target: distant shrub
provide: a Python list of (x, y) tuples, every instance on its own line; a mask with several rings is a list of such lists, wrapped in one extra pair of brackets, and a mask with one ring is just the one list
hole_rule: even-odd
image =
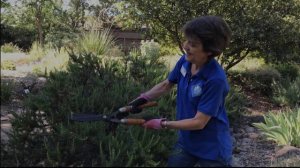
[(275, 101), (274, 102), (281, 106), (287, 105), (293, 107), (297, 106), (298, 104), (300, 107), (300, 77), (298, 77), (293, 81), (292, 81), (289, 79), (284, 80), (279, 82), (273, 81), (272, 86), (272, 87), (274, 94), (271, 98)]
[(110, 48), (107, 55), (110, 57), (123, 57), (124, 56), (124, 52), (121, 50), (119, 46), (115, 46), (111, 48)]
[[(26, 26), (10, 26), (4, 23), (5, 22), (0, 22), (2, 23), (0, 25), (1, 29), (1, 33), (0, 38), (1, 36), (0, 43), (1, 45), (12, 42), (12, 43), (16, 45), (24, 51), (29, 49), (36, 36), (36, 31), (32, 28), (30, 28)], [(3, 17), (1, 20), (2, 21)], [(0, 16), (2, 17), (2, 15)], [(2, 6), (2, 3), (1, 4)]]
[[(262, 58), (260, 58), (247, 57), (244, 59), (236, 65), (231, 68), (230, 67), (230, 71), (234, 71), (243, 72), (253, 69), (259, 69), (267, 64), (265, 62)], [(251, 53), (252, 55), (255, 53)]]
[(110, 31), (109, 29), (105, 29), (105, 30), (98, 32), (100, 31), (92, 31), (83, 33), (79, 40), (78, 39), (77, 48), (74, 49), (80, 53), (84, 53), (84, 52), (88, 53), (90, 52), (94, 54), (95, 55), (100, 56), (105, 54), (108, 53), (109, 49), (111, 49), (113, 45), (114, 41), (114, 39), (112, 35), (111, 36)]
[(46, 56), (43, 58), (39, 64), (34, 65), (33, 72), (37, 74), (39, 76), (44, 76), (48, 74), (48, 72), (53, 71), (54, 71), (57, 69), (63, 71), (61, 70), (66, 70), (67, 64), (69, 60), (69, 57), (67, 52), (65, 48), (61, 48), (60, 50), (54, 49), (48, 49), (47, 52)]
[(12, 43), (5, 43), (5, 44), (1, 46), (1, 52), (6, 53), (22, 52), (21, 51), (21, 49), (17, 46)]
[(232, 121), (233, 121), (240, 117), (243, 113), (245, 109), (246, 104), (247, 105), (246, 101), (246, 97), (241, 90), (241, 88), (237, 86), (232, 86), (226, 98), (225, 105), (228, 115), (229, 119)]
[(13, 83), (11, 82), (1, 82), (1, 103), (5, 103), (9, 102), (12, 94), (13, 87)]
[(151, 41), (142, 41), (141, 44), (140, 48), (141, 54), (142, 56), (152, 58), (150, 59), (155, 59), (160, 56), (160, 46), (156, 41), (155, 43), (152, 39)]
[(257, 68), (253, 69), (249, 69), (243, 72), (235, 71), (231, 71), (229, 76), (231, 80), (238, 83), (243, 85), (244, 88), (261, 93), (267, 96), (272, 96), (272, 92), (271, 83), (274, 81), (279, 81), (281, 76), (279, 72), (275, 69), (269, 66), (264, 66)]
[(182, 55), (182, 53), (178, 47), (176, 46), (173, 47), (167, 46), (162, 45), (160, 48), (160, 55), (165, 56), (169, 56)]
[(32, 46), (29, 52), (29, 56), (28, 60), (29, 62), (33, 62), (40, 61), (46, 54), (46, 53), (43, 47), (37, 42), (33, 42)]
[(47, 73), (45, 73), (47, 69), (46, 68), (42, 69), (42, 67), (38, 65), (35, 65), (32, 70), (32, 72), (38, 76), (46, 76)]
[(162, 80), (165, 78), (167, 73), (165, 64), (160, 60), (159, 49), (159, 45), (152, 41), (150, 42), (143, 42), (139, 49), (135, 49), (130, 52), (129, 55), (124, 56), (125, 63), (127, 67), (126, 67), (128, 71), (135, 80), (142, 83), (142, 85), (148, 86), (149, 85), (153, 85)]
[(299, 76), (300, 76), (300, 69), (299, 65), (295, 64), (291, 64), (283, 63), (281, 64), (273, 65), (274, 68), (280, 73), (282, 78), (283, 78), (283, 80), (289, 79), (293, 81)]
[(1, 69), (4, 70), (16, 70), (16, 66), (14, 62), (10, 60), (3, 60), (5, 61), (1, 62)]
[(300, 137), (299, 139), (300, 131), (300, 123), (299, 125), (300, 117), (300, 108), (294, 108), (296, 109), (292, 109), (285, 111), (280, 111), (282, 112), (276, 114), (271, 112), (264, 116), (265, 123), (254, 123), (253, 125), (259, 129), (265, 135), (267, 139), (275, 141), (278, 145), (288, 145), (298, 147), (300, 147)]

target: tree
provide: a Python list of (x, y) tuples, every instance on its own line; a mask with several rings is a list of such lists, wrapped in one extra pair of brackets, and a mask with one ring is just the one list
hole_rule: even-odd
[[(32, 36), (42, 45), (51, 42), (54, 46), (59, 48), (65, 44), (70, 39), (74, 39), (77, 32), (83, 27), (81, 24), (84, 24), (85, 18), (85, 13), (80, 9), (85, 9), (86, 5), (83, 1), (79, 1), (79, 7), (84, 3), (85, 8), (77, 8), (77, 7), (71, 4), (76, 1), (71, 1), (70, 7), (68, 10), (63, 9), (63, 0), (49, 0), (45, 1), (41, 0), (23, 0), (18, 2), (15, 6), (10, 7), (3, 15), (3, 19), (1, 21), (1, 27), (6, 27), (5, 32), (13, 32), (13, 38), (10, 38), (16, 41), (26, 41), (27, 38), (23, 38), (23, 32)], [(28, 43), (21, 42), (23, 49), (23, 45), (28, 45)], [(78, 12), (81, 17), (77, 17)], [(18, 30), (23, 30), (20, 34)]]
[(0, 8), (1, 6), (1, 13), (2, 11), (2, 7), (4, 9), (9, 7), (11, 5), (6, 1), (8, 0), (2, 0), (0, 1), (1, 3)]
[(69, 3), (70, 9), (68, 10), (69, 20), (70, 18), (69, 22), (71, 23), (71, 27), (74, 29), (78, 29), (83, 28), (85, 21), (85, 11), (88, 7), (88, 3), (86, 3), (86, 0), (71, 0)]
[(100, 30), (98, 29), (108, 28), (114, 26), (115, 22), (114, 15), (115, 17), (118, 13), (119, 12), (116, 7), (117, 2), (120, 2), (120, 0), (99, 0), (99, 3), (96, 5), (91, 5), (89, 8), (90, 13), (91, 11), (91, 16), (87, 19), (90, 19), (88, 24), (85, 25), (90, 29), (90, 28)]
[(282, 61), (288, 59), (294, 61), (299, 61), (299, 48), (300, 30), (299, 13), (300, 5), (298, 0), (267, 0), (263, 1), (257, 0), (252, 1), (242, 0), (238, 1), (234, 0), (188, 0), (184, 1), (168, 0), (124, 0), (118, 4), (118, 9), (123, 12), (117, 16), (117, 20), (123, 24), (123, 27), (130, 28), (137, 28), (143, 26), (147, 26), (150, 34), (155, 39), (162, 43), (175, 44), (184, 52), (181, 46), (183, 39), (181, 31), (182, 26), (189, 20), (196, 17), (206, 15), (215, 15), (222, 16), (228, 23), (233, 31), (233, 35), (230, 47), (219, 59), (226, 70), (227, 71), (252, 53), (256, 52), (268, 61)]
[(27, 29), (34, 32), (36, 34), (36, 41), (37, 41), (43, 46), (45, 43), (45, 36), (48, 32), (50, 27), (53, 26), (54, 18), (53, 16), (55, 16), (53, 13), (57, 10), (62, 3), (59, 4), (60, 0), (51, 0), (47, 1), (39, 0), (23, 0), (18, 3), (17, 2), (16, 6), (12, 6), (7, 12), (4, 20), (5, 24), (11, 26), (15, 28)]

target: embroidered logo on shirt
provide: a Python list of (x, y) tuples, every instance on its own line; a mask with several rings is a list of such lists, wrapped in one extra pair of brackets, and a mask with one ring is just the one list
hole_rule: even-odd
[(192, 97), (195, 97), (201, 95), (202, 91), (202, 89), (200, 85), (199, 84), (197, 85), (192, 86)]
[(180, 70), (181, 74), (185, 77), (185, 76), (187, 72), (183, 65), (182, 65)]

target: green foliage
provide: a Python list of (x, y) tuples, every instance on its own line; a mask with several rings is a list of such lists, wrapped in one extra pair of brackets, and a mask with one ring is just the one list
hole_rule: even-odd
[(235, 71), (231, 71), (229, 77), (230, 75), (231, 80), (243, 86), (243, 88), (260, 93), (261, 93), (267, 96), (272, 96), (273, 94), (272, 89), (270, 86), (273, 81), (279, 81), (281, 76), (279, 72), (275, 69), (269, 66), (262, 66), (262, 67), (251, 69), (246, 70), (248, 71), (241, 72)]
[(242, 115), (243, 115), (244, 109), (247, 103), (246, 102), (246, 98), (244, 94), (242, 93), (241, 88), (241, 87), (236, 86), (232, 86), (226, 98), (225, 105), (227, 112), (229, 118), (232, 122), (237, 119)]
[(100, 56), (106, 54), (110, 48), (112, 48), (114, 40), (112, 35), (110, 34), (110, 30), (108, 29), (106, 29), (100, 32), (98, 31), (92, 31), (85, 33), (84, 32), (82, 36), (79, 40), (77, 46), (78, 52), (82, 52), (80, 53), (86, 52), (90, 52), (96, 55)]
[(146, 86), (150, 86), (156, 84), (161, 81), (165, 78), (168, 72), (165, 65), (164, 64), (159, 58), (159, 44), (152, 41), (148, 42), (147, 41), (142, 43), (140, 49), (135, 49), (131, 51), (129, 55), (124, 57), (125, 64), (131, 76), (137, 81), (142, 83), (142, 85)]
[(170, 46), (162, 45), (160, 51), (160, 55), (165, 56), (169, 56), (180, 55), (181, 53), (179, 49), (177, 48), (179, 47), (174, 46)]
[(294, 106), (300, 105), (300, 76), (293, 81), (289, 80), (290, 79), (284, 80), (283, 80), (280, 82), (273, 81), (272, 86), (273, 91), (274, 89), (274, 95), (272, 98), (277, 104), (283, 106), (283, 105), (287, 105), (291, 107), (296, 107)]
[(14, 84), (11, 82), (1, 82), (1, 103), (6, 103), (10, 101), (11, 97)]
[(2, 0), (0, 1), (1, 5), (1, 9), (4, 9), (9, 7), (11, 5), (7, 2), (6, 1), (8, 0)]
[[(12, 43), (14, 44), (23, 50), (29, 50), (34, 40), (35, 32), (32, 30), (26, 27), (17, 27), (6, 24), (1, 22), (0, 27), (1, 25), (1, 35), (0, 44), (3, 45), (7, 43)], [(4, 17), (2, 12), (1, 19)], [(2, 46), (1, 49), (2, 51)]]
[(120, 12), (116, 18), (117, 22), (121, 22), (122, 26), (134, 29), (147, 25), (147, 30), (150, 37), (162, 43), (176, 45), (183, 51), (182, 47), (183, 37), (180, 30), (186, 22), (196, 17), (207, 15), (214, 15), (221, 16), (227, 21), (233, 32), (231, 43), (228, 49), (220, 59), (220, 61), (226, 70), (228, 70), (245, 58), (252, 52), (257, 52), (268, 62), (282, 62), (287, 60), (299, 62), (299, 35), (300, 37), (299, 29), (300, 25), (299, 18), (299, 11), (300, 5), (298, 1), (290, 0), (285, 1), (283, 0), (249, 1), (245, 0), (238, 1), (234, 0), (222, 0), (218, 1), (204, 0), (200, 1), (196, 0), (181, 1), (173, 0), (146, 0), (142, 1), (136, 0), (127, 0), (119, 2), (117, 6)]
[(108, 55), (111, 57), (124, 57), (124, 53), (119, 46), (115, 46), (111, 48), (110, 48), (108, 52), (106, 52), (110, 54)]
[[(90, 53), (82, 53), (80, 54), (70, 53), (70, 59), (66, 71), (54, 71), (50, 72), (47, 82), (43, 89), (37, 94), (31, 94), (25, 103), (26, 112), (19, 115), (15, 115), (15, 119), (12, 121), (13, 131), (10, 136), (9, 147), (14, 150), (6, 152), (13, 158), (17, 160), (16, 165), (31, 166), (41, 165), (42, 166), (151, 166), (164, 166), (166, 162), (168, 151), (171, 147), (175, 138), (174, 132), (164, 131), (158, 132), (150, 130), (145, 130), (139, 127), (120, 125), (117, 127), (115, 136), (112, 132), (106, 132), (107, 123), (103, 122), (78, 123), (69, 121), (69, 116), (73, 113), (83, 113), (108, 114), (123, 105), (128, 103), (142, 91), (146, 86), (137, 81), (126, 67), (125, 60), (108, 59), (104, 57), (99, 57)], [(174, 104), (175, 97), (173, 92), (168, 98), (160, 99), (160, 106), (143, 110), (146, 113), (151, 116), (162, 116), (175, 117), (169, 113), (174, 110), (169, 108)], [(147, 81), (156, 81), (162, 74), (154, 69), (150, 69), (148, 73), (154, 74), (148, 78), (142, 77)], [(145, 115), (141, 112), (139, 115)], [(143, 60), (150, 62), (146, 59)]]
[(32, 70), (32, 72), (38, 76), (47, 76), (47, 70), (46, 67), (44, 72), (40, 66), (34, 66)]
[(3, 45), (1, 45), (1, 52), (6, 53), (21, 52), (21, 51), (18, 46), (17, 46), (12, 43), (6, 43)]
[[(30, 48), (33, 41), (38, 40), (40, 44), (51, 43), (54, 47), (60, 48), (64, 45), (75, 39), (75, 33), (79, 32), (83, 25), (77, 23), (84, 23), (84, 13), (82, 14), (87, 7), (85, 1), (80, 1), (79, 8), (74, 7), (70, 5), (70, 8), (64, 9), (63, 1), (51, 0), (46, 1), (36, 0), (23, 0), (13, 6), (8, 7), (5, 11), (1, 13), (1, 34), (1, 45), (4, 43), (12, 42), (16, 44), (20, 47), (26, 50)], [(81, 17), (79, 18), (74, 17), (74, 13), (81, 15)], [(85, 3), (81, 8), (81, 2)]]
[(28, 61), (31, 62), (35, 62), (40, 61), (44, 56), (45, 58), (46, 52), (45, 50), (38, 42), (34, 42), (32, 45), (32, 46), (29, 52), (29, 56)]
[(158, 43), (153, 41), (153, 40), (149, 41), (142, 41), (141, 44), (140, 48), (141, 52), (141, 55), (144, 57), (149, 57), (153, 59), (157, 59), (159, 57), (160, 51), (160, 47)]
[(47, 76), (49, 71), (54, 71), (57, 69), (62, 70), (60, 71), (66, 70), (69, 58), (68, 52), (67, 52), (66, 48), (61, 48), (60, 50), (56, 49), (48, 49), (48, 50), (44, 52), (47, 53), (44, 58), (43, 58), (39, 64), (35, 64), (33, 68), (33, 72), (39, 76)]
[(16, 66), (14, 62), (10, 60), (3, 60), (5, 61), (1, 62), (1, 70), (16, 70)]
[(265, 59), (260, 58), (256, 58), (252, 56), (254, 56), (254, 53), (250, 53), (252, 57), (247, 57), (247, 58), (244, 59), (236, 65), (229, 70), (229, 72), (232, 71), (243, 72), (253, 69), (258, 69), (264, 66), (266, 66), (266, 64), (264, 60)]
[(19, 114), (13, 112), (12, 114), (16, 119), (12, 120), (11, 125), (12, 123), (13, 130), (8, 133), (9, 137), (8, 150), (8, 154), (16, 159), (13, 166), (17, 167), (23, 165), (33, 165), (41, 161), (44, 156), (46, 152), (42, 146), (43, 139), (48, 135), (46, 124), (44, 121), (45, 114), (40, 111), (33, 111), (26, 108), (26, 112)]
[(256, 127), (263, 132), (263, 133), (267, 138), (267, 139), (275, 141), (278, 145), (289, 145), (297, 147), (300, 147), (300, 137), (299, 139), (300, 131), (300, 127), (299, 123), (300, 119), (300, 108), (294, 108), (296, 109), (286, 110), (288, 111), (277, 113), (279, 114), (269, 113), (264, 116), (265, 122), (266, 123), (254, 123), (255, 128)]
[(276, 64), (272, 66), (280, 73), (282, 78), (284, 79), (282, 80), (290, 80), (294, 81), (299, 75), (300, 77), (300, 69), (299, 65), (296, 64), (283, 63), (279, 64)]

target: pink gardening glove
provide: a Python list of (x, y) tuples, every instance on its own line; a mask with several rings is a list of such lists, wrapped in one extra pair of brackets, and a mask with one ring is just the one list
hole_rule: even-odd
[(162, 129), (161, 122), (167, 119), (165, 118), (161, 118), (159, 119), (152, 119), (145, 122), (142, 126), (146, 128), (155, 129)]

